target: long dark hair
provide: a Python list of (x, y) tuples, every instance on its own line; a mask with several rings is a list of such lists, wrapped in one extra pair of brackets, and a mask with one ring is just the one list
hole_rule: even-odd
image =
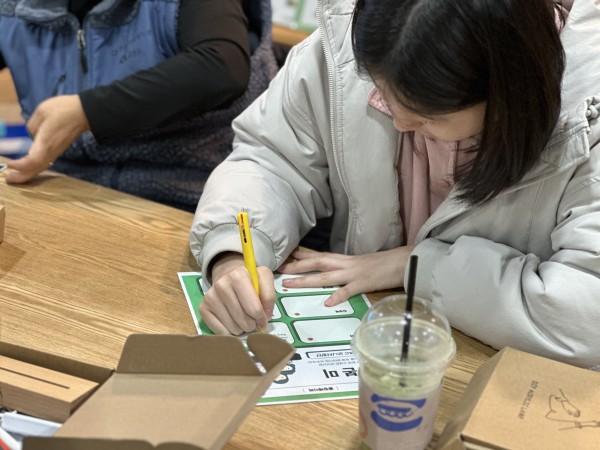
[(459, 168), (455, 176), (459, 199), (472, 204), (481, 203), (519, 181), (538, 160), (556, 124), (561, 106), (561, 81), (565, 63), (565, 58), (555, 20), (555, 2), (551, 0), (357, 0), (353, 19), (353, 46), (359, 73), (383, 80), (399, 102), (416, 113), (439, 114), (458, 111), (481, 102), (487, 101), (483, 130), (476, 155), (468, 167)]

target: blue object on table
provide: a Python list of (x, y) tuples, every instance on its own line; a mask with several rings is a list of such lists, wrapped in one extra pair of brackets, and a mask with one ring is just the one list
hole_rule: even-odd
[(25, 124), (8, 124), (0, 120), (0, 138), (19, 137), (29, 137), (29, 134)]
[(24, 124), (8, 124), (0, 120), (0, 155), (12, 158), (18, 158), (26, 154), (32, 144), (32, 140)]

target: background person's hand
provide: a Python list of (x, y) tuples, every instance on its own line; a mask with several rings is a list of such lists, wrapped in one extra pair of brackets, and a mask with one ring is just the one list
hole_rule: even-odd
[(64, 95), (50, 98), (41, 103), (34, 111), (27, 123), (27, 128), (34, 138), (30, 150), (24, 157), (9, 162), (6, 177), (7, 183), (22, 183), (26, 182), (50, 166), (81, 134), (89, 129), (89, 124), (78, 95)]
[(260, 299), (254, 289), (251, 277), (244, 265), (243, 256), (238, 253), (224, 253), (214, 264), (212, 270), (212, 287), (206, 292), (199, 309), (201, 317), (212, 331), (216, 334), (231, 334), (235, 335), (260, 329), (265, 329), (272, 315), (276, 299), (273, 273), (268, 267), (257, 267), (259, 282)]
[(283, 285), (289, 288), (302, 288), (332, 286), (342, 286), (325, 301), (325, 306), (333, 306), (347, 300), (354, 295), (392, 288), (404, 287), (404, 277), (405, 269), (414, 246), (405, 246), (390, 250), (368, 254), (355, 256), (339, 254), (297, 250), (290, 255), (295, 259), (280, 266), (278, 272), (286, 274), (299, 274), (309, 272), (318, 272), (299, 277), (284, 280)]

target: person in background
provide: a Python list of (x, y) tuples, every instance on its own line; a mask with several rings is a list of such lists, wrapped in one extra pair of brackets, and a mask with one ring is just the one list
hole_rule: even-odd
[[(211, 285), (199, 310), (215, 333), (238, 333), (266, 326), (275, 302), (272, 270), (305, 275), (286, 281), (289, 288), (341, 285), (324, 303), (330, 307), (360, 292), (404, 288), (408, 256), (418, 255), (415, 294), (441, 305), (452, 326), (494, 347), (509, 346), (585, 367), (600, 368), (600, 307), (600, 120), (600, 5), (592, 0), (575, 0), (572, 5), (545, 0), (359, 0), (354, 8), (347, 2), (324, 0), (320, 5), (318, 31), (291, 50), (286, 63), (266, 92), (234, 122), (234, 151), (211, 175), (196, 212), (190, 238), (191, 249)], [(242, 259), (234, 217), (243, 208), (249, 215), (260, 281), (260, 298), (254, 291)], [(320, 218), (333, 216), (329, 253), (295, 251), (301, 239)]]
[(230, 153), (232, 137), (231, 121), (266, 88), (278, 69), (271, 45), (271, 8), (269, 0), (51, 0), (0, 0), (0, 68), (8, 66), (11, 71), (27, 127), (34, 139), (28, 155), (10, 162), (6, 180), (10, 183), (24, 183), (49, 167), (59, 172), (187, 210), (195, 209), (209, 172)]

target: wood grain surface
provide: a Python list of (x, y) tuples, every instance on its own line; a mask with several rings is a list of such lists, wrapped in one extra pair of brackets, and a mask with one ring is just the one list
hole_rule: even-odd
[(192, 214), (50, 172), (46, 172), (27, 185), (7, 185), (0, 173), (0, 201), (5, 205), (6, 215), (5, 237), (0, 246), (0, 339), (10, 342), (104, 366), (115, 367), (126, 337), (133, 332), (156, 333), (194, 333), (195, 329), (177, 277), (178, 271), (198, 270), (188, 248), (188, 235)]
[[(6, 204), (6, 226), (4, 242), (0, 243), (0, 340), (106, 367), (115, 367), (126, 337), (132, 333), (196, 333), (176, 272), (194, 271), (198, 268), (189, 250), (188, 237), (192, 214), (50, 172), (46, 172), (31, 183), (19, 186), (7, 185), (0, 172), (0, 203)], [(361, 446), (358, 434), (358, 400), (331, 401), (256, 407), (224, 448), (231, 450), (281, 449), (357, 449)], [(456, 361), (447, 371), (440, 407), (437, 416), (431, 449), (475, 370), (496, 351), (458, 332), (454, 332), (458, 350)], [(369, 296), (374, 301), (389, 293)]]
[(305, 31), (298, 30), (294, 30), (286, 27), (277, 25), (273, 25), (272, 30), (273, 42), (275, 43), (282, 44), (286, 46), (291, 47), (297, 44), (303, 40), (311, 34)]

